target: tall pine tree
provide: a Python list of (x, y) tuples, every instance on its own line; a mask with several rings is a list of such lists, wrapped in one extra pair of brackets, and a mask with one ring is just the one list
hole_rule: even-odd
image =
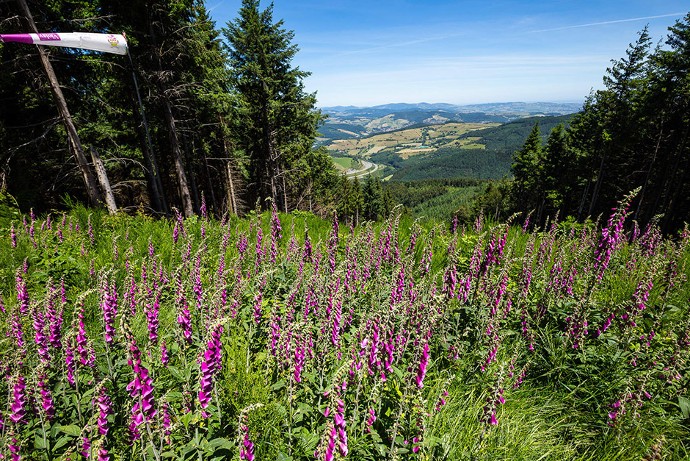
[[(262, 202), (270, 197), (281, 210), (288, 211), (299, 202), (300, 185), (292, 181), (300, 162), (313, 156), (311, 150), (322, 115), (315, 109), (316, 95), (305, 93), (303, 79), (310, 74), (292, 66), (292, 61), (299, 49), (292, 43), (294, 33), (283, 28), (283, 21), (274, 22), (272, 5), (260, 11), (259, 0), (243, 0), (238, 16), (234, 21), (229, 22), (224, 32), (229, 44), (229, 60), (234, 88), (237, 94), (233, 137), (235, 147), (245, 153), (249, 159), (249, 200)], [(323, 160), (317, 157), (313, 160)]]

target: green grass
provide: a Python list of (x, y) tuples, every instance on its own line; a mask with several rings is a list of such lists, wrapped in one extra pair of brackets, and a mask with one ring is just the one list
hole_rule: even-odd
[[(352, 229), (340, 226), (335, 269), (330, 267), (331, 222), (307, 213), (279, 214), (282, 227), (276, 263), (270, 263), (271, 213), (232, 217), (226, 224), (197, 217), (184, 220), (185, 231), (176, 244), (172, 238), (175, 221), (123, 215), (111, 216), (79, 206), (65, 215), (52, 215), (52, 229), (41, 230), (45, 217), (36, 222), (35, 247), (14, 210), (0, 230), (0, 289), (8, 314), (0, 318), (0, 359), (13, 379), (23, 372), (34, 389), (38, 371), (47, 371), (60, 409), (59, 424), (89, 431), (94, 386), (105, 381), (117, 405), (108, 447), (124, 459), (139, 459), (143, 445), (129, 446), (127, 428), (131, 402), (126, 386), (133, 379), (124, 332), (130, 332), (140, 347), (155, 384), (156, 406), (165, 402), (174, 412), (173, 443), (164, 446), (163, 456), (184, 459), (237, 459), (241, 427), (246, 424), (258, 459), (314, 460), (314, 450), (322, 450), (339, 400), (343, 399), (350, 459), (473, 460), (641, 460), (658, 452), (663, 459), (688, 460), (688, 352), (682, 337), (690, 327), (688, 315), (690, 244), (666, 238), (652, 254), (639, 242), (620, 242), (600, 283), (594, 281), (594, 251), (601, 232), (590, 223), (571, 235), (565, 225), (550, 232), (526, 233), (521, 228), (487, 223), (478, 232), (450, 233), (448, 211), (465, 205), (483, 185), (429, 183), (416, 197), (428, 216), (422, 220), (406, 215)], [(57, 352), (48, 368), (38, 361), (31, 315), (21, 320), (29, 352), (22, 358), (14, 345), (10, 320), (18, 308), (15, 276), (26, 260), (30, 308), (38, 313), (50, 303), (46, 285), (66, 280), (68, 301), (64, 306), (66, 338), (75, 338), (76, 311), (83, 304), (88, 341), (96, 353), (96, 368), (81, 367), (80, 391), (66, 385), (63, 352)], [(201, 415), (198, 399), (200, 370), (211, 328), (223, 324), (222, 360), (207, 418)], [(367, 369), (374, 325), (408, 339), (383, 380)], [(118, 285), (117, 342), (105, 348), (99, 287), (106, 281)], [(645, 310), (637, 315), (635, 327), (616, 320), (601, 337), (593, 333), (611, 312), (630, 312), (638, 285), (649, 277), (653, 282)], [(147, 314), (158, 288), (160, 295), (159, 335), (168, 345), (172, 359), (168, 368), (159, 364), (159, 344), (148, 340)], [(32, 413), (31, 425), (7, 426), (21, 437), (23, 454), (42, 452), (35, 447), (42, 434), (38, 413)], [(292, 378), (297, 338), (313, 334), (314, 355), (307, 360), (301, 383)], [(450, 269), (460, 277), (476, 269), (467, 303), (444, 293)], [(577, 309), (585, 309), (590, 328), (581, 348), (573, 348), (567, 324)], [(194, 314), (193, 341), (182, 342), (177, 317), (180, 312), (179, 285)], [(645, 391), (653, 398), (628, 401), (627, 412), (614, 423), (608, 415), (614, 402)], [(560, 271), (576, 268), (572, 297), (552, 288)], [(342, 329), (338, 347), (333, 345), (333, 313), (339, 304), (350, 324)], [(53, 424), (47, 437), (53, 444), (62, 439), (75, 454), (80, 442)], [(0, 383), (0, 410), (6, 422), (11, 412), (12, 384)], [(124, 295), (131, 279), (138, 282), (136, 315), (129, 315)], [(497, 425), (487, 424), (485, 408), (501, 388), (506, 402), (496, 405)], [(429, 364), (423, 386), (416, 385), (424, 341), (429, 341)], [(505, 233), (507, 240), (503, 256), (493, 264), (484, 259)], [(319, 313), (303, 314), (310, 288), (318, 298)], [(307, 234), (313, 245), (312, 261), (300, 266)], [(494, 340), (498, 341), (496, 361), (480, 369)], [(347, 292), (343, 287), (357, 266), (360, 284)], [(521, 312), (528, 313), (531, 341), (522, 334)], [(18, 229), (18, 247), (11, 249), (8, 223)], [(530, 288), (523, 294), (524, 268), (533, 269)], [(368, 433), (365, 416), (375, 407), (377, 419)], [(678, 276), (669, 286), (668, 262), (675, 262)], [(477, 247), (482, 250), (481, 264), (472, 269), (472, 255)], [(287, 351), (280, 357), (269, 352), (273, 340)], [(246, 236), (248, 252), (241, 257), (237, 243)], [(403, 274), (400, 304), (391, 304)], [(262, 232), (262, 261), (256, 254), (259, 228)], [(77, 418), (74, 402), (80, 402), (87, 417)], [(197, 301), (194, 283), (198, 275), (203, 296)], [(647, 351), (642, 336), (657, 332)], [(526, 378), (518, 389), (512, 387), (522, 369)], [(225, 279), (218, 279), (221, 254), (225, 265)], [(421, 433), (420, 454), (410, 451)], [(224, 298), (227, 306), (237, 303), (235, 312), (220, 307)], [(379, 255), (388, 241), (389, 260)], [(496, 300), (504, 279), (506, 296)], [(93, 243), (86, 232), (90, 222), (94, 231)], [(446, 390), (446, 406), (436, 407)], [(65, 447), (53, 459), (68, 457)], [(671, 367), (680, 377), (663, 375)], [(279, 336), (272, 337), (274, 325), (279, 325)], [(352, 371), (359, 356), (362, 368)], [(254, 315), (259, 298), (260, 320)], [(413, 235), (418, 242), (408, 250)], [(62, 242), (57, 229), (65, 229)], [(495, 340), (487, 331), (498, 331)]]

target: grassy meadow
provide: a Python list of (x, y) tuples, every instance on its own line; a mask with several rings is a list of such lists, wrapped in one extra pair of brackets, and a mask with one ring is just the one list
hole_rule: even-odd
[(0, 217), (0, 363), (5, 379), (0, 385), (0, 451), (5, 459), (56, 460), (206, 460), (341, 460), (413, 459), (426, 460), (580, 460), (687, 459), (690, 455), (690, 401), (688, 395), (690, 340), (689, 232), (666, 238), (653, 227), (639, 230), (629, 218), (627, 198), (611, 216), (585, 226), (555, 222), (534, 230), (524, 216), (507, 224), (495, 224), (479, 218), (470, 228), (391, 215), (387, 221), (353, 228), (309, 214), (250, 213), (247, 217), (153, 219), (143, 216), (112, 216), (79, 207), (70, 212), (38, 217), (6, 210)]

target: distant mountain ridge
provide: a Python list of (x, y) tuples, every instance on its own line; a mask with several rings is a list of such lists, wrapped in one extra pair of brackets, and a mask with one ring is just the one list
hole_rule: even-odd
[(435, 125), (453, 122), (478, 123), (507, 123), (521, 118), (537, 116), (556, 116), (572, 114), (580, 111), (583, 103), (559, 102), (508, 102), (467, 105), (459, 105), (444, 103), (393, 103), (368, 107), (348, 106), (321, 107), (321, 111), (329, 117), (320, 128), (321, 137), (320, 144), (326, 144), (337, 139), (362, 138), (373, 134), (389, 132), (416, 126)]
[(362, 113), (384, 111), (399, 111), (422, 110), (455, 112), (460, 113), (481, 112), (495, 114), (507, 114), (526, 113), (533, 115), (540, 113), (555, 115), (565, 115), (581, 111), (583, 102), (507, 102), (460, 105), (445, 103), (422, 103), (393, 103), (371, 106), (327, 106), (319, 108), (325, 113)]

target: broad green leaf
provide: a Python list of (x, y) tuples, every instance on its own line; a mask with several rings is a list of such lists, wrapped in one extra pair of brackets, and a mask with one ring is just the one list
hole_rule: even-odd
[(61, 437), (57, 440), (53, 446), (53, 450), (57, 450), (61, 448), (72, 441), (74, 439), (70, 436), (66, 435)]
[(82, 430), (79, 426), (73, 425), (70, 425), (66, 426), (60, 426), (60, 431), (71, 436), (76, 437), (80, 436), (82, 432)]

